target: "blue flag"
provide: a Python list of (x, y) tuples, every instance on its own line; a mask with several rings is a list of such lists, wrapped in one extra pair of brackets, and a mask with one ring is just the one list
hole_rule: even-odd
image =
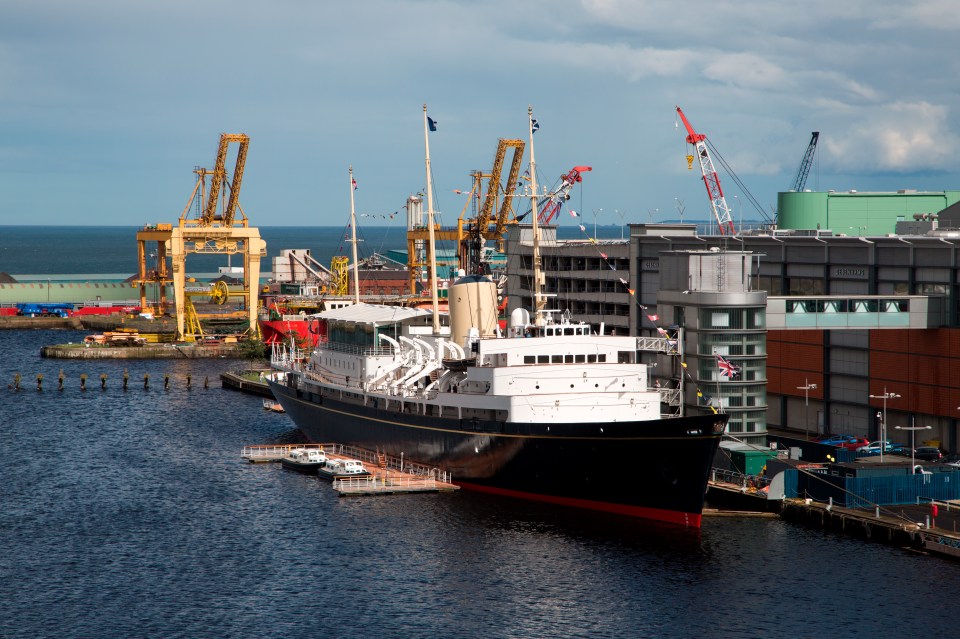
[(536, 119), (532, 119), (532, 132), (535, 133), (539, 130), (540, 126), (537, 120)]
[(429, 131), (436, 131), (437, 129), (437, 122), (428, 116), (427, 117)]

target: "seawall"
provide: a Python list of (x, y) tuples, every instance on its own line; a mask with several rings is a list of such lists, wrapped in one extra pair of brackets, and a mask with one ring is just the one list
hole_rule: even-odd
[(244, 354), (238, 344), (223, 344), (211, 345), (166, 343), (168, 344), (150, 344), (142, 346), (122, 347), (114, 347), (94, 345), (74, 344), (43, 346), (40, 352), (41, 357), (47, 358), (95, 360), (100, 359), (158, 359), (243, 358)]

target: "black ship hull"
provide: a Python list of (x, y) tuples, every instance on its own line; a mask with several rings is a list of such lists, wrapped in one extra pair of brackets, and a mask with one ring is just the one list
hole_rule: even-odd
[(315, 443), (334, 442), (375, 449), (450, 472), (454, 482), (463, 488), (490, 493), (699, 527), (710, 469), (728, 416), (721, 414), (631, 422), (537, 424), (467, 420), (400, 411), (396, 401), (386, 410), (371, 398), (365, 406), (359, 396), (342, 396), (336, 391), (321, 394), (271, 381), (270, 386), (279, 402), (305, 436)]

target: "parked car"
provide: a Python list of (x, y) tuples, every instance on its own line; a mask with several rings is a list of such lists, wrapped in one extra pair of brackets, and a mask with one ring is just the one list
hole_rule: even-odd
[(854, 437), (847, 435), (826, 435), (814, 440), (818, 443), (833, 446), (839, 446), (843, 445), (851, 440), (855, 439)]
[(944, 456), (942, 452), (939, 448), (932, 446), (919, 446), (914, 451), (914, 456), (917, 460), (921, 460), (929, 462), (941, 462)]
[(859, 448), (870, 444), (869, 440), (861, 437), (850, 437), (848, 440), (838, 445), (838, 446), (846, 449), (851, 451), (855, 451)]
[[(868, 455), (878, 455), (881, 451), (881, 442), (875, 441), (863, 446), (856, 448), (856, 452)], [(903, 447), (898, 445), (896, 446), (891, 442), (883, 442), (883, 453), (894, 453), (897, 446), (902, 453)]]

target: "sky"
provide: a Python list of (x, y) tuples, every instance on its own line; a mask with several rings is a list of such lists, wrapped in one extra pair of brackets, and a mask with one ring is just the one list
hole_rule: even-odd
[(743, 190), (713, 157), (734, 219), (772, 217), (778, 192), (791, 188), (813, 130), (821, 136), (806, 188), (816, 190), (959, 190), (960, 58), (954, 54), (960, 30), (955, 0), (660, 1), (594, 0), (444, 0), (270, 1), (5, 0), (0, 36), (0, 225), (140, 225), (176, 221), (190, 202), (197, 165), (212, 169), (221, 132), (251, 136), (239, 201), (252, 226), (345, 226), (350, 216), (349, 166), (356, 180), (355, 209), (363, 224), (404, 225), (406, 198), (426, 189), (423, 104), (438, 126), (429, 138), (435, 210), (451, 226), (463, 210), (473, 171), (490, 171), (499, 138), (528, 139), (528, 106), (541, 126), (534, 139), (538, 181), (549, 189), (575, 165), (593, 167), (571, 194), (563, 219), (573, 210), (589, 223), (618, 224), (710, 217), (708, 196), (696, 162), (688, 171), (686, 133), (676, 115), (678, 105), (733, 171)]

